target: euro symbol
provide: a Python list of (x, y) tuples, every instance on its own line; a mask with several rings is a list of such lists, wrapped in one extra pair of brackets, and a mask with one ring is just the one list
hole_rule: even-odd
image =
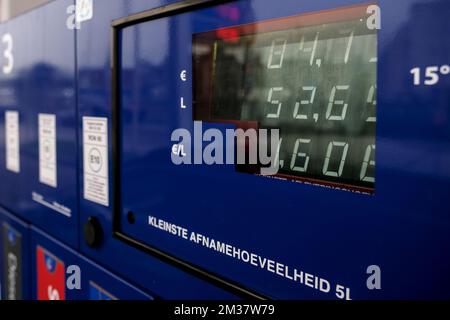
[(180, 77), (183, 82), (187, 81), (186, 80), (186, 76), (187, 72), (188, 71), (184, 70), (180, 73)]

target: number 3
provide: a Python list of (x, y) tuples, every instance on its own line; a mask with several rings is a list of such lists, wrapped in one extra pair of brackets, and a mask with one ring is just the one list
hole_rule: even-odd
[(12, 49), (13, 51), (13, 37), (8, 33), (2, 36), (2, 43), (6, 45), (3, 56), (7, 61), (7, 62), (3, 67), (3, 73), (5, 74), (9, 74), (12, 72), (14, 65), (14, 59)]

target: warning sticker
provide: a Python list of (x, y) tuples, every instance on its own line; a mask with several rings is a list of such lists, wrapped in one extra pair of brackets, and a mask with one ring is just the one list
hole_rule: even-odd
[(93, 1), (91, 0), (77, 0), (76, 3), (76, 21), (78, 22), (82, 22), (87, 21), (93, 18)]
[(65, 270), (66, 270), (64, 262), (40, 246), (37, 246), (36, 252), (37, 278), (37, 296), (38, 300), (66, 300), (65, 291), (65, 287), (66, 283), (65, 278)]
[(6, 169), (13, 172), (18, 173), (20, 172), (20, 157), (19, 122), (19, 113), (16, 111), (5, 111), (5, 134), (6, 156)]
[(38, 114), (39, 128), (39, 181), (44, 184), (48, 185), (55, 188), (57, 187), (57, 163), (56, 140), (56, 116), (52, 114)]
[(109, 206), (109, 180), (108, 157), (108, 118), (88, 117), (83, 117), (83, 141), (84, 185), (84, 198), (91, 201), (101, 204), (105, 206)]

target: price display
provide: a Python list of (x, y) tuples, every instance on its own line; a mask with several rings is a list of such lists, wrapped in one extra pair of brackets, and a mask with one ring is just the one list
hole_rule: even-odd
[(372, 193), (375, 186), (375, 176), (377, 80), (377, 32), (368, 28), (366, 21), (366, 5), (348, 8), (333, 10), (265, 21), (197, 34), (193, 38), (194, 88), (194, 116), (195, 120), (257, 122), (259, 128), (278, 129), (280, 134), (280, 142), (277, 150), (280, 168), (278, 175), (287, 178)]

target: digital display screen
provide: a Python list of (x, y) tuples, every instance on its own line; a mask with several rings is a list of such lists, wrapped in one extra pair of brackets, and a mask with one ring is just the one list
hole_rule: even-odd
[(279, 129), (280, 141), (278, 148), (279, 170), (277, 175), (285, 178), (370, 193), (374, 192), (375, 180), (375, 150), (377, 75), (377, 32), (367, 26), (367, 6), (352, 7), (265, 21), (197, 34), (193, 38), (194, 88), (194, 120), (217, 122), (258, 122), (258, 128)]

